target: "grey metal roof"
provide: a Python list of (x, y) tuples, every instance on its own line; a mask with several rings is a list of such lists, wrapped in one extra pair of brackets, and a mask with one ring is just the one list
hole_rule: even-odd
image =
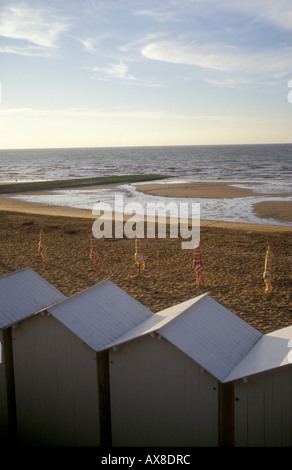
[(224, 381), (227, 382), (246, 377), (262, 372), (274, 369), (282, 366), (289, 365), (292, 367), (292, 326), (290, 326), (265, 335), (260, 338), (260, 339), (236, 367), (232, 371)]
[(66, 297), (57, 289), (30, 268), (26, 268), (4, 276), (0, 278), (0, 328), (6, 328), (52, 305)]
[(223, 381), (260, 338), (262, 334), (207, 295), (204, 294), (172, 307), (162, 310), (115, 341), (109, 347), (116, 346), (144, 335), (155, 331), (173, 344), (219, 380)]
[(200, 301), (193, 304), (185, 310), (171, 322), (160, 330), (160, 334), (194, 360), (217, 379), (223, 381), (254, 345), (260, 339), (262, 334), (216, 301), (208, 296), (204, 296)]
[(173, 320), (176, 316), (181, 314), (183, 310), (183, 305), (186, 309), (190, 305), (192, 305), (200, 300), (205, 294), (202, 295), (187, 301), (170, 308), (165, 309), (153, 315), (120, 337), (118, 338), (112, 343), (106, 346), (106, 348), (116, 347), (124, 343), (145, 335), (155, 332), (162, 331), (163, 326), (164, 326)]
[(116, 285), (109, 280), (105, 280), (67, 299), (48, 309), (48, 312), (52, 315), (83, 341), (96, 351), (101, 350), (131, 329), (153, 315), (152, 312)]

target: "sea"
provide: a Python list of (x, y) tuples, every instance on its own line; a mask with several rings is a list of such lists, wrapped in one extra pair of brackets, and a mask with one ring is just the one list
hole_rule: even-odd
[[(291, 226), (291, 222), (259, 218), (254, 211), (254, 204), (264, 201), (292, 201), (292, 144), (259, 144), (257, 145), (217, 145), (183, 146), (88, 148), (45, 149), (0, 150), (0, 182), (42, 181), (118, 175), (147, 174), (161, 175), (161, 179), (154, 181), (159, 184), (191, 182), (226, 182), (236, 187), (245, 187), (255, 191), (255, 195), (230, 199), (226, 198), (214, 198), (179, 199), (180, 202), (195, 202), (200, 204), (201, 219), (246, 223)], [(113, 206), (116, 195), (122, 195), (125, 205), (132, 202), (138, 203), (145, 207), (148, 202), (168, 202), (169, 198), (146, 195), (136, 189), (138, 185), (150, 183), (141, 183), (121, 184), (114, 190), (110, 188), (87, 187), (47, 191), (43, 194), (24, 194), (11, 196), (30, 202), (92, 210), (96, 203), (105, 202)]]

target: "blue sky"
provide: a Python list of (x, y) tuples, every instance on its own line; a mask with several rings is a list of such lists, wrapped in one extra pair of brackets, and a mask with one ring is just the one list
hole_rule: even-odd
[(288, 100), (292, 76), (292, 0), (145, 0), (84, 0), (18, 1), (2, 0), (0, 8), (0, 79), (2, 87), (2, 98), (0, 106), (0, 148), (34, 148), (154, 145), (181, 145), (292, 142), (292, 104)]

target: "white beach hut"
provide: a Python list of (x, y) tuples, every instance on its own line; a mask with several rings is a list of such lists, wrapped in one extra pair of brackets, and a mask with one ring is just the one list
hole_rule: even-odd
[(63, 294), (35, 272), (32, 269), (28, 268), (7, 275), (0, 278), (0, 436), (2, 441), (15, 438), (16, 430), (16, 413), (14, 381), (13, 352), (12, 339), (14, 329), (18, 327), (19, 322), (41, 311), (66, 297)]
[(16, 401), (17, 405), (17, 419), (19, 442), (24, 445), (77, 446), (98, 446), (111, 444), (109, 388), (108, 345), (152, 315), (152, 312), (110, 281), (106, 280), (58, 303), (46, 311), (22, 321), (13, 334), (13, 347)]
[(0, 379), (0, 436), (3, 442), (5, 438), (18, 436), (18, 442), (23, 445), (82, 446), (227, 446), (292, 446), (292, 325), (264, 336), (206, 294), (197, 297), (154, 314), (110, 281), (106, 280), (69, 298), (65, 296), (30, 268), (0, 278), (0, 340), (1, 344)]
[(226, 379), (226, 382), (234, 382), (234, 422), (235, 446), (262, 446), (270, 446), (277, 447), (292, 446), (292, 345), (292, 325), (262, 336), (259, 340), (243, 359), (233, 370)]
[(233, 384), (223, 382), (261, 337), (260, 333), (231, 312), (205, 294), (153, 315), (111, 344), (109, 352), (112, 431), (112, 441), (114, 446), (204, 446), (233, 445), (234, 430), (233, 413)]

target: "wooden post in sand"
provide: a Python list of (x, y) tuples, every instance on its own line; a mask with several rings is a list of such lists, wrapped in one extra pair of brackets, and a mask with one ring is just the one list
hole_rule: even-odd
[(272, 283), (271, 268), (271, 262), (272, 254), (270, 248), (270, 246), (268, 246), (265, 259), (265, 269), (263, 275), (264, 281), (266, 286), (265, 291), (266, 293), (270, 293), (272, 292), (272, 288), (271, 281)]
[(40, 237), (38, 245), (38, 251), (40, 252), (42, 259), (42, 261), (47, 261), (48, 259), (46, 249), (46, 247), (43, 240), (43, 234), (41, 229), (40, 236)]
[(143, 270), (145, 266), (145, 262), (144, 261), (143, 256), (140, 251), (140, 240), (135, 235), (135, 261), (138, 266), (139, 270), (139, 276), (141, 273), (141, 269)]
[(199, 286), (204, 285), (203, 272), (203, 265), (200, 247), (197, 243), (194, 249), (193, 260), (193, 266), (196, 272), (196, 285)]

